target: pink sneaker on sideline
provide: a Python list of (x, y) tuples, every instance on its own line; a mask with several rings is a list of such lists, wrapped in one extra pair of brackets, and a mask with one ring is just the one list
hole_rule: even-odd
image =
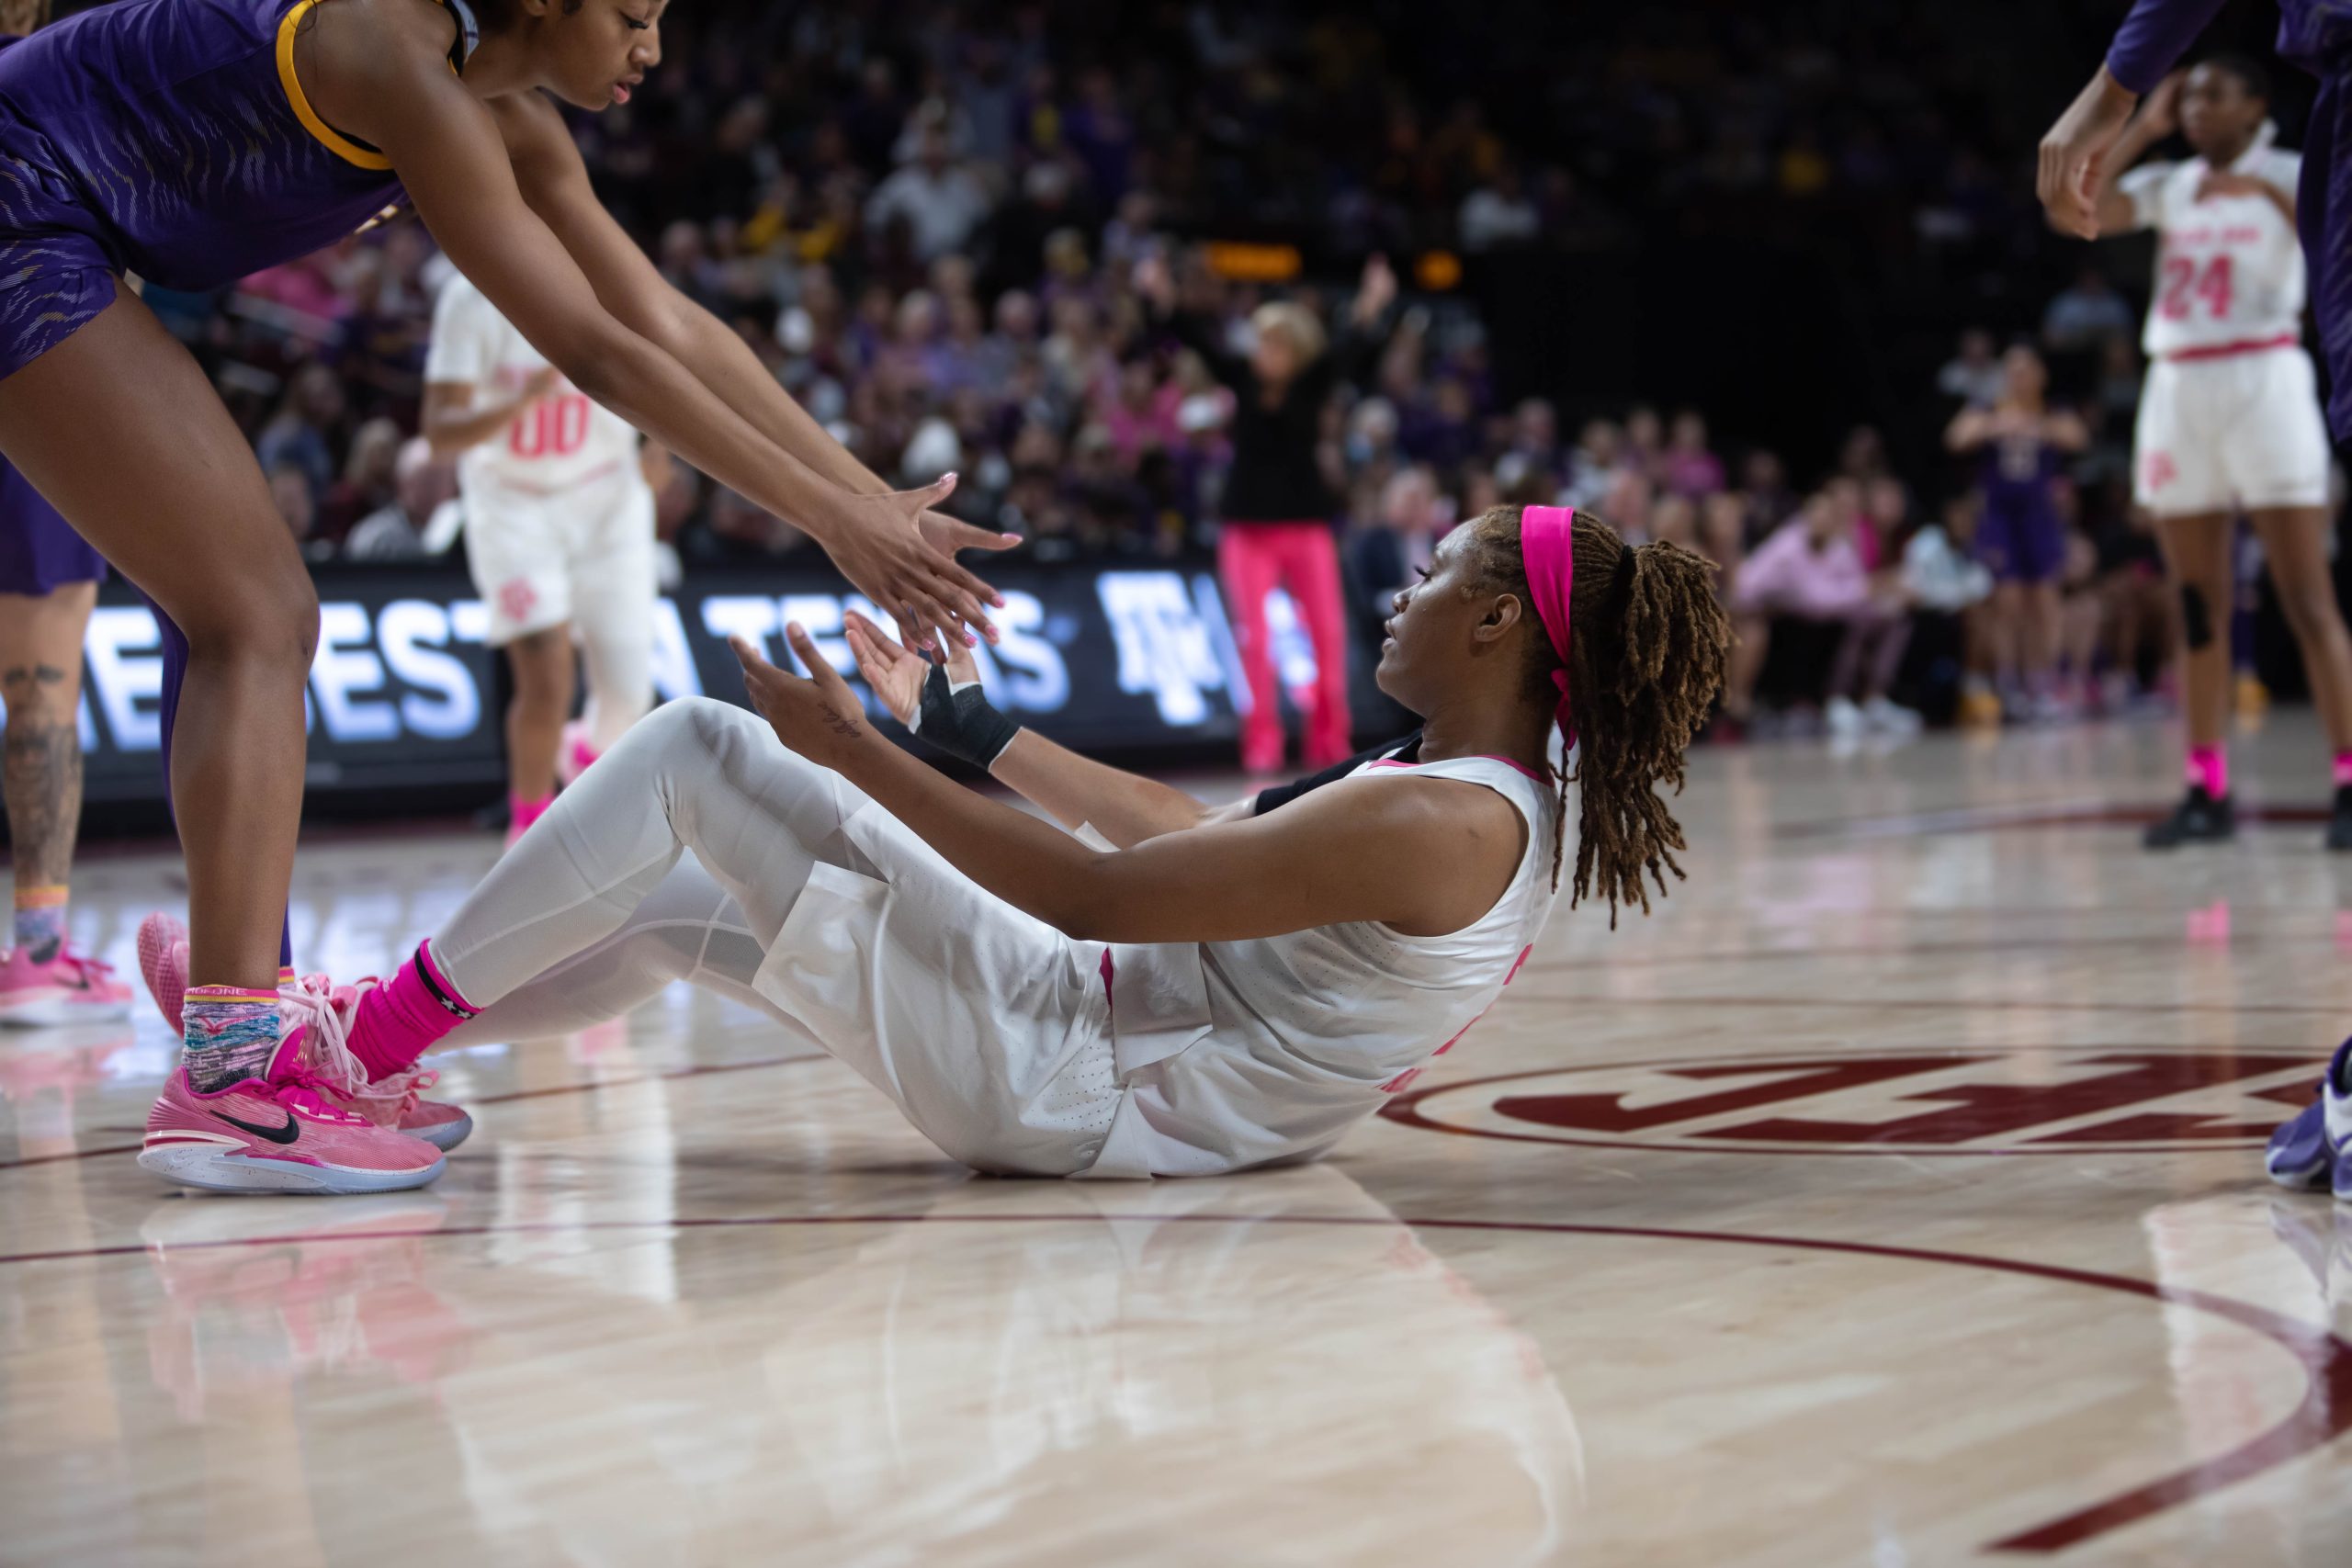
[(383, 983), (373, 976), (348, 986), (336, 986), (322, 973), (304, 976), (281, 992), (287, 1010), (312, 1026), (306, 1032), (303, 1065), (322, 1080), (333, 1102), (363, 1114), (374, 1123), (424, 1140), (445, 1151), (457, 1147), (471, 1132), (470, 1115), (456, 1105), (424, 1100), (421, 1091), (437, 1083), (438, 1072), (415, 1066), (373, 1080), (348, 1047), (348, 1032), (362, 993)]
[(248, 1077), (210, 1094), (195, 1091), (185, 1066), (175, 1069), (148, 1118), (139, 1166), (177, 1185), (227, 1192), (344, 1194), (390, 1191), (420, 1187), (436, 1179), (447, 1167), (442, 1153), (429, 1144), (376, 1125), (356, 1111), (337, 1109), (322, 1096), (322, 1082), (300, 1065), (305, 1025), (288, 1032), (263, 1077)]
[[(420, 1138), (447, 1152), (463, 1142), (472, 1129), (471, 1116), (458, 1106), (424, 1100), (421, 1092), (437, 1083), (438, 1072), (414, 1067), (373, 1082), (345, 1043), (361, 988), (380, 983), (371, 977), (354, 987), (335, 987), (325, 975), (311, 975), (281, 987), (281, 1009), (292, 1013), (298, 995), (311, 999), (300, 1004), (299, 1021), (318, 1025), (307, 1033), (302, 1066), (317, 1077), (331, 1103), (361, 1113), (373, 1123)], [(139, 931), (140, 965), (149, 991), (174, 1031), (182, 1030), (189, 954), (185, 928), (175, 917), (159, 911), (146, 918)]]
[(120, 1021), (129, 1018), (130, 987), (112, 979), (112, 965), (75, 953), (69, 943), (47, 963), (37, 963), (19, 949), (0, 957), (0, 1026), (39, 1027)]

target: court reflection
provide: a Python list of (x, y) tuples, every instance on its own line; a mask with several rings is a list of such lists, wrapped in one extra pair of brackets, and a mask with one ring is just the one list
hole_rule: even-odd
[[(558, 1246), (537, 1248), (503, 1225), (385, 1208), (300, 1240), (187, 1249), (151, 1237), (170, 1309), (152, 1361), (184, 1420), (213, 1424), (202, 1390), (215, 1382), (291, 1389), (277, 1419), (306, 1430), (307, 1485), (318, 1514), (397, 1529), (406, 1547), (518, 1562), (801, 1562), (1173, 1560), (1367, 1563), (1535, 1562), (1564, 1548), (1582, 1497), (1583, 1456), (1572, 1415), (1534, 1343), (1340, 1171), (1314, 1168), (1229, 1181), (1088, 1185), (965, 1179), (890, 1216), (750, 1214), (572, 1224), (543, 1210), (522, 1228)], [(317, 1435), (357, 1416), (369, 1422), (366, 1491)], [(251, 1204), (160, 1205), (253, 1225)], [(429, 1511), (399, 1502), (410, 1478), (435, 1489)], [(247, 1442), (257, 1413), (250, 1397), (232, 1414)]]

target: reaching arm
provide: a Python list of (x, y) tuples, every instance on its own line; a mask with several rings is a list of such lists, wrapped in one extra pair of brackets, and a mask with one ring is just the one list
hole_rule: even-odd
[[(553, 106), (534, 97), (501, 110), (499, 120), (524, 197), (578, 264), (605, 309), (687, 367), (720, 399), (763, 434), (842, 489), (857, 494), (880, 495), (891, 490), (790, 396), (730, 327), (667, 282), (597, 198), (576, 145)], [(941, 513), (929, 513), (923, 521), (930, 542), (949, 555), (965, 548), (1004, 549), (1018, 542), (1018, 536), (977, 527)], [(1001, 603), (979, 579), (957, 567), (966, 591), (989, 603)], [(989, 630), (985, 615), (976, 615), (975, 624)]]
[(363, 7), (309, 29), (307, 57), (314, 80), (333, 85), (333, 96), (312, 92), (323, 117), (383, 150), (438, 243), (510, 321), (579, 389), (712, 476), (817, 537), (853, 582), (895, 615), (910, 641), (927, 642), (934, 626), (953, 637), (978, 615), (977, 593), (960, 568), (925, 540), (917, 518), (952, 489), (952, 479), (921, 491), (885, 495), (853, 494), (825, 478), (743, 418), (671, 353), (607, 310), (563, 244), (522, 197), (497, 119), (446, 67), (447, 13), (418, 7)]
[(2130, 232), (2144, 226), (2138, 205), (2121, 187), (2125, 176), (2151, 147), (2171, 135), (2177, 126), (2177, 107), (2183, 79), (2177, 74), (2166, 77), (2142, 105), (2099, 166), (2093, 182), (2091, 206), (2100, 238)]
[(1152, 839), (1127, 850), (1102, 853), (1026, 814), (966, 789), (889, 743), (865, 722), (854, 695), (796, 624), (787, 635), (812, 680), (786, 674), (737, 640), (752, 702), (788, 747), (842, 773), (980, 886), (1080, 941), (1193, 942), (1242, 940), (1359, 919), (1384, 921), (1409, 934), (1441, 934), (1464, 928), (1489, 909), (1516, 873), (1526, 830), (1514, 807), (1488, 789), (1451, 780), (1352, 781), (1325, 789), (1276, 814)]
[(2092, 198), (2136, 100), (2157, 86), (2219, 9), (2222, 0), (2138, 0), (2119, 28), (2105, 62), (2045, 135), (2038, 151), (2037, 194), (2055, 229), (2087, 239), (2098, 238), (2101, 224)]
[(549, 393), (558, 382), (559, 374), (550, 368), (535, 373), (513, 395), (475, 407), (476, 386), (471, 382), (427, 381), (419, 421), (434, 457), (447, 459), (501, 434), (514, 418)]

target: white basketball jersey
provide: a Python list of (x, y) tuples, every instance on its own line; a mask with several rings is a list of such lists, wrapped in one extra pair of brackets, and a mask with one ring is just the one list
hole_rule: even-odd
[(1558, 897), (1551, 883), (1557, 802), (1553, 786), (1501, 758), (1470, 757), (1418, 764), (1374, 761), (1353, 775), (1457, 778), (1491, 788), (1516, 806), (1527, 823), (1527, 845), (1511, 883), (1484, 917), (1458, 931), (1440, 937), (1406, 936), (1379, 922), (1359, 921), (1238, 942), (1112, 947), (1112, 1024), (1128, 1096), (1104, 1149), (1103, 1165), (1121, 1173), (1204, 1174), (1318, 1156), (1447, 1049), (1496, 1001), (1540, 933)]
[[(486, 490), (501, 489), (537, 495), (551, 495), (637, 462), (639, 434), (625, 420), (592, 401), (566, 380), (554, 394), (524, 410), (503, 434), (466, 450), (458, 463), (459, 480), (472, 512)], [(530, 376), (549, 364), (479, 290), (460, 275), (452, 276), (437, 299), (425, 370), (426, 381), (471, 383), (479, 403), (511, 397)]]
[[(2209, 165), (2203, 158), (2180, 163), (2143, 164), (2123, 176), (2118, 188), (2132, 200), (2138, 224), (2159, 231), (2156, 273), (2143, 345), (2152, 358), (2288, 339), (2300, 341), (2306, 288), (2305, 265), (2295, 226), (2275, 203), (2258, 195), (2196, 197)], [(2268, 124), (2230, 169), (2294, 195), (2300, 175), (2300, 154), (2273, 146)]]

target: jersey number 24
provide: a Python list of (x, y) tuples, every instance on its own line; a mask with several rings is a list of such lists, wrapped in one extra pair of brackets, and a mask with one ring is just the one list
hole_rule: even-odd
[(2195, 258), (2181, 256), (2167, 257), (2163, 264), (2159, 311), (2166, 320), (2180, 321), (2189, 316), (2194, 300), (2204, 300), (2211, 316), (2217, 319), (2227, 316), (2233, 298), (2232, 257), (2226, 253), (2214, 256), (2200, 269)]

